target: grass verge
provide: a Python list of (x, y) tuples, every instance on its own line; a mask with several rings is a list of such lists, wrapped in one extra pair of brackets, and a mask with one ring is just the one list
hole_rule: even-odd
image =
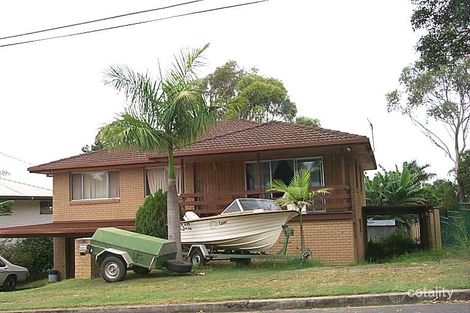
[(67, 280), (52, 284), (48, 284), (43, 281), (14, 292), (1, 292), (0, 297), (0, 310), (15, 310), (119, 305), (175, 303), (248, 299), (281, 298), (352, 294), (378, 293), (440, 287), (449, 289), (454, 288), (470, 288), (470, 257), (441, 253), (431, 254), (424, 255), (409, 255), (403, 259), (396, 259), (389, 263), (379, 264), (365, 264), (353, 266), (322, 266), (312, 261), (303, 269), (298, 262), (274, 263), (258, 263), (246, 268), (238, 268), (234, 265), (215, 263), (197, 270), (196, 275), (186, 275), (180, 276), (163, 271), (153, 272), (148, 277), (140, 277), (130, 272), (125, 281), (111, 284), (105, 282), (100, 278), (89, 280)]

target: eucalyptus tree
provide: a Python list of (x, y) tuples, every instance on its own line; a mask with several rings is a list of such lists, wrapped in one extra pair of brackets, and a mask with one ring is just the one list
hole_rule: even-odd
[(417, 64), (404, 68), (399, 80), (400, 88), (386, 94), (388, 112), (396, 111), (408, 117), (434, 145), (440, 149), (454, 164), (455, 172), (459, 190), (459, 198), (462, 203), (464, 199), (464, 189), (460, 165), (462, 156), (469, 142), (470, 124), (470, 57), (451, 66), (444, 66), (437, 69), (424, 70)]
[(203, 65), (201, 58), (208, 45), (201, 48), (181, 52), (175, 56), (174, 61), (169, 70), (164, 74), (159, 66), (159, 76), (155, 79), (148, 73), (143, 74), (135, 72), (126, 66), (112, 66), (105, 73), (105, 83), (114, 87), (119, 92), (123, 92), (128, 103), (124, 112), (120, 114), (116, 120), (100, 129), (98, 140), (106, 147), (112, 149), (135, 149), (145, 152), (159, 152), (167, 155), (168, 165), (168, 190), (167, 197), (168, 237), (177, 243), (177, 260), (181, 260), (182, 256), (179, 222), (180, 218), (176, 187), (174, 156), (175, 150), (191, 144), (211, 126), (215, 119), (215, 111), (206, 104), (199, 86), (195, 70)]

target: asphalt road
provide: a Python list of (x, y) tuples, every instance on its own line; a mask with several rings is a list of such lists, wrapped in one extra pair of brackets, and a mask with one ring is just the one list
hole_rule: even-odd
[(418, 313), (470, 313), (470, 300), (469, 302), (447, 303), (425, 304), (401, 305), (363, 307), (333, 308), (319, 309), (299, 310), (259, 311), (256, 313), (347, 313)]

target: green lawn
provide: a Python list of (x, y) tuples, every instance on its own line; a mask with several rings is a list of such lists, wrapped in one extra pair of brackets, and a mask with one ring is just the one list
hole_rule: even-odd
[(140, 277), (130, 272), (125, 281), (118, 283), (106, 283), (100, 278), (92, 280), (67, 280), (52, 284), (37, 282), (18, 291), (0, 293), (0, 310), (17, 310), (39, 308), (56, 308), (86, 306), (174, 303), (228, 300), (296, 297), (387, 292), (439, 287), (444, 288), (470, 288), (470, 257), (466, 256), (457, 257), (443, 253), (428, 253), (408, 256), (385, 264), (367, 264), (352, 266), (323, 266), (313, 263), (302, 269), (297, 262), (283, 263), (258, 263), (246, 268), (238, 268), (232, 264), (215, 262), (210, 265), (197, 270), (195, 275), (175, 275), (165, 272), (152, 272), (148, 277)]

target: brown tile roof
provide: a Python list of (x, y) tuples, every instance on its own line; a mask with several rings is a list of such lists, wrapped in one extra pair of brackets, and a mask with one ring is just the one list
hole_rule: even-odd
[(155, 163), (150, 161), (146, 153), (130, 150), (111, 152), (105, 149), (101, 150), (77, 155), (28, 168), (29, 172), (44, 173), (54, 170), (76, 169), (85, 168), (124, 165)]
[[(257, 151), (304, 147), (310, 147), (359, 143), (369, 144), (367, 137), (323, 128), (276, 121), (264, 123), (242, 120), (218, 122), (215, 127), (199, 140), (189, 146), (176, 151), (174, 156), (183, 156), (224, 153)], [(155, 159), (166, 157), (159, 153), (145, 153), (134, 151), (124, 151), (110, 152), (106, 150), (82, 154), (40, 165), (29, 168), (30, 172), (46, 173), (55, 170), (75, 169), (110, 166), (155, 163)]]
[(127, 230), (134, 230), (134, 220), (103, 220), (101, 221), (85, 221), (63, 222), (55, 222), (47, 224), (43, 224), (12, 227), (0, 228), (0, 238), (13, 238), (36, 237), (44, 237), (72, 235), (79, 235), (81, 236), (93, 234), (97, 228), (106, 227), (116, 227)]
[(362, 143), (369, 143), (368, 137), (323, 128), (291, 123), (275, 121), (265, 123), (254, 123), (249, 127), (221, 135), (204, 138), (185, 148), (176, 151), (175, 156), (184, 156), (206, 154), (255, 151), (264, 150), (271, 150), (289, 148), (310, 147), (345, 144)]

